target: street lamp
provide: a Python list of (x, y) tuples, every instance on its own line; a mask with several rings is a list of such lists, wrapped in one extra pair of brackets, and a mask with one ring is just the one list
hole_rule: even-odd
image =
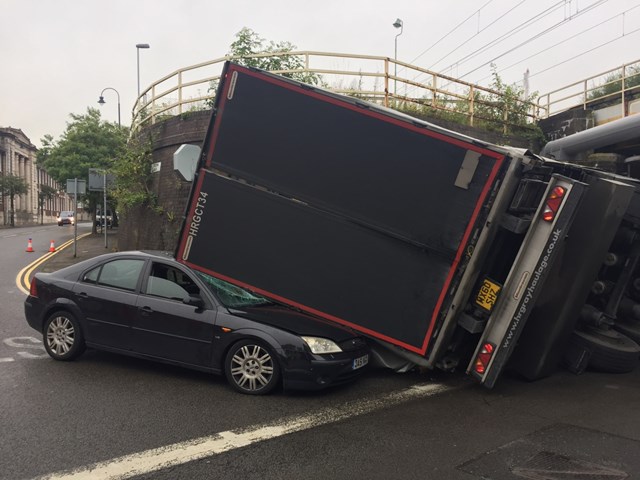
[[(395, 36), (395, 55), (394, 60), (395, 58), (394, 69), (394, 77), (397, 77), (397, 41), (399, 36), (402, 35), (403, 31), (403, 21), (399, 18), (397, 18), (393, 25), (396, 29), (400, 28), (400, 33)], [(397, 88), (397, 79), (398, 78), (394, 79), (394, 95), (396, 94)]]
[(117, 95), (118, 115), (118, 124), (120, 128), (121, 126), (120, 105), (120, 97), (119, 92), (115, 89), (111, 87), (107, 87), (102, 90), (102, 91), (99, 97), (98, 104), (102, 105), (106, 103), (104, 99), (104, 92), (108, 90), (110, 90), (114, 91)]
[(140, 70), (139, 66), (140, 62), (139, 61), (139, 55), (140, 49), (146, 49), (150, 48), (150, 44), (136, 44), (137, 54), (137, 79), (138, 95), (139, 98), (140, 94)]

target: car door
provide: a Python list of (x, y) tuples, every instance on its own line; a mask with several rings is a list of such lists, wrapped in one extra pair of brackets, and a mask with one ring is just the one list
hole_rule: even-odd
[(76, 297), (76, 301), (86, 320), (85, 329), (86, 342), (124, 350), (129, 350), (131, 346), (131, 328), (137, 313), (137, 300), (141, 274), (146, 260), (135, 258), (119, 258), (104, 263), (84, 273), (73, 289)]
[[(152, 261), (145, 271), (141, 293), (137, 301), (137, 313), (133, 324), (132, 339), (134, 351), (142, 354), (195, 366), (212, 367), (212, 350), (213, 332), (216, 314), (216, 306), (203, 293), (192, 275), (178, 266), (160, 261)], [(201, 308), (182, 303), (189, 295), (204, 299), (204, 306)]]

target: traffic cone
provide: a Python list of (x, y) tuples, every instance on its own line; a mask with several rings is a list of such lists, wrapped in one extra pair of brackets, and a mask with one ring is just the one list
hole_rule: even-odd
[(54, 243), (54, 240), (51, 240), (50, 245), (49, 252), (54, 252), (56, 251)]
[(28, 244), (26, 250), (26, 252), (34, 252), (34, 250), (32, 244), (32, 240), (30, 237), (28, 240)]

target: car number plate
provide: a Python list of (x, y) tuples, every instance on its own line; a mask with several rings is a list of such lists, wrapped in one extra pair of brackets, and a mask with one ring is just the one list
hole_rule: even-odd
[(369, 355), (368, 354), (361, 357), (359, 357), (353, 360), (353, 370), (363, 367), (368, 364), (369, 359)]
[(501, 287), (500, 285), (488, 279), (484, 279), (482, 284), (476, 297), (476, 304), (488, 311), (491, 311), (497, 300)]

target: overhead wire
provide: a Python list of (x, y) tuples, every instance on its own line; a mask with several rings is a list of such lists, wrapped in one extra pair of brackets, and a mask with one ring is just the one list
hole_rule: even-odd
[(462, 75), (457, 78), (461, 79), (465, 77), (485, 66), (492, 64), (496, 60), (541, 37), (570, 21), (600, 6), (609, 0), (597, 0), (596, 2), (579, 11), (575, 14), (555, 24), (543, 31), (526, 40), (497, 56)]
[(433, 44), (425, 50), (412, 60), (408, 63), (412, 64), (417, 60), (437, 45), (443, 40), (456, 31), (460, 27), (477, 14), (484, 8), (495, 0), (489, 0), (477, 10), (470, 15), (464, 20), (457, 25)]
[(510, 13), (525, 2), (527, 0), (521, 0), (520, 2), (490, 23), (460, 44), (436, 61), (427, 68), (430, 70), (441, 61), (449, 56), (484, 31), (492, 26)]
[(581, 53), (571, 57), (565, 60), (533, 74), (528, 77), (531, 78), (539, 75), (584, 55), (592, 52), (604, 46), (608, 45), (625, 37), (631, 35), (635, 33), (640, 32), (640, 27), (627, 33), (623, 33), (618, 37), (603, 43)]
[[(583, 30), (551, 46), (537, 52), (506, 67), (497, 70), (498, 73), (508, 70), (513, 67), (544, 53), (552, 49), (556, 49), (560, 45), (576, 38), (604, 24), (612, 21), (621, 16), (623, 16), (633, 10), (640, 7), (640, 3), (628, 9), (605, 20)], [(475, 82), (480, 84), (482, 81), (492, 77), (492, 75), (488, 75)]]
[[(440, 70), (441, 73), (451, 69), (452, 70), (454, 66), (459, 65), (471, 59), (514, 35), (524, 29), (532, 25), (566, 5), (566, 0), (560, 0), (553, 5), (529, 18), (502, 35), (465, 56), (461, 59), (445, 68)], [(415, 80), (425, 74), (419, 74), (413, 79)], [(609, 0), (597, 0), (601, 2)]]

